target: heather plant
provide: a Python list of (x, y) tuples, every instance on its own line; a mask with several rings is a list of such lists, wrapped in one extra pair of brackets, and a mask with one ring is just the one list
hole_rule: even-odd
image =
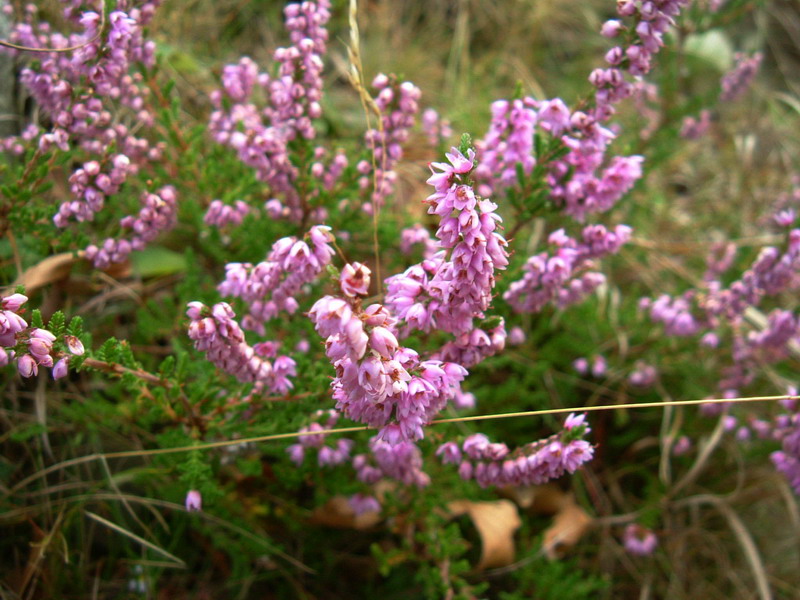
[[(753, 1), (623, 0), (600, 7), (595, 59), (575, 92), (548, 95), (523, 81), (482, 107), (485, 123), (461, 122), (446, 104), (432, 108), (411, 73), (365, 72), (357, 2), (345, 7), (323, 0), (286, 4), (275, 48), (213, 67), (219, 77), (202, 91), (201, 109), (189, 104), (158, 21), (169, 4), (151, 0), (60, 1), (59, 8), (3, 3), (3, 16), (14, 24), (0, 49), (17, 62), (19, 84), (32, 108), (2, 145), (0, 338), (5, 434), (0, 480), (7, 551), (4, 588), (16, 597), (153, 596), (181, 589), (213, 594), (338, 596), (396, 594), (430, 597), (632, 597), (637, 586), (667, 597), (693, 597), (691, 584), (668, 573), (697, 530), (710, 532), (693, 546), (699, 570), (720, 557), (748, 567), (738, 579), (714, 572), (718, 595), (789, 597), (797, 578), (752, 531), (768, 519), (737, 510), (765, 480), (764, 507), (784, 489), (800, 494), (800, 424), (794, 375), (800, 325), (792, 295), (798, 284), (797, 157), (789, 153), (745, 187), (765, 214), (701, 231), (684, 263), (663, 258), (663, 230), (674, 231), (685, 204), (674, 175), (708, 144), (735, 147), (735, 111), (748, 100), (767, 55), (743, 46), (718, 73), (698, 50), (762, 5)], [(726, 539), (709, 514), (720, 516), (733, 534)], [(334, 93), (346, 98), (346, 110), (328, 99)], [(796, 497), (789, 495), (786, 514), (796, 514)]]

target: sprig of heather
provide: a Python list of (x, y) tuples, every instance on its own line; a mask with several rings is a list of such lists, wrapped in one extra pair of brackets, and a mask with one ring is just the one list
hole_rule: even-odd
[(374, 436), (369, 443), (370, 454), (358, 454), (353, 459), (352, 464), (360, 481), (369, 484), (374, 484), (383, 477), (388, 477), (399, 481), (407, 485), (415, 485), (422, 488), (430, 484), (430, 477), (422, 470), (423, 464), (422, 455), (418, 447), (410, 441), (403, 441), (393, 444)]
[(592, 431), (585, 422), (585, 415), (570, 414), (564, 423), (564, 432), (530, 443), (511, 452), (504, 443), (493, 443), (483, 434), (478, 433), (467, 437), (460, 447), (454, 442), (448, 442), (439, 447), (437, 454), (445, 464), (457, 464), (461, 478), (467, 480), (474, 479), (481, 487), (502, 486), (538, 485), (557, 478), (568, 472), (573, 473), (593, 456), (594, 448), (581, 437)]
[(552, 232), (547, 241), (558, 248), (552, 255), (546, 252), (531, 256), (525, 264), (523, 278), (511, 284), (503, 298), (518, 312), (539, 312), (549, 303), (561, 308), (579, 302), (605, 282), (605, 275), (594, 270), (595, 260), (609, 254), (614, 254), (630, 238), (631, 230), (628, 226), (619, 225), (611, 232), (601, 225), (591, 225), (584, 228), (581, 242), (566, 235), (563, 229)]
[(449, 120), (441, 117), (435, 109), (428, 108), (423, 111), (421, 118), (421, 123), (422, 129), (428, 140), (431, 146), (438, 149), (441, 145), (446, 143), (453, 135), (453, 131)]
[(405, 322), (404, 335), (415, 329), (429, 331), (434, 328), (460, 336), (473, 332), (475, 318), (483, 319), (490, 304), (495, 283), (495, 271), (505, 269), (508, 263), (507, 242), (496, 230), (502, 220), (496, 212), (497, 205), (476, 195), (472, 188), (470, 176), (475, 164), (475, 153), (470, 149), (466, 155), (454, 148), (447, 155), (449, 163), (432, 163), (431, 168), (433, 174), (427, 181), (435, 190), (427, 199), (429, 214), (436, 214), (440, 219), (440, 226), (436, 233), (441, 251), (430, 258), (386, 280), (387, 288), (386, 304)]
[(733, 101), (744, 93), (749, 88), (757, 73), (764, 56), (760, 53), (756, 53), (751, 56), (739, 52), (734, 55), (735, 64), (731, 71), (725, 74), (721, 81), (721, 86), (720, 101)]
[(355, 263), (346, 265), (341, 274), (341, 297), (325, 296), (316, 302), (308, 314), (318, 333), (326, 339), (326, 354), (337, 371), (331, 386), (337, 409), (350, 419), (381, 429), (377, 437), (391, 445), (418, 440), (424, 437), (423, 426), (434, 418), (455, 395), (467, 372), (461, 365), (435, 360), (422, 361), (416, 351), (400, 346), (396, 335), (398, 320), (387, 306), (375, 304), (362, 308), (361, 298), (367, 294), (371, 271), (364, 265)]
[(232, 204), (226, 204), (219, 199), (215, 199), (210, 203), (203, 220), (205, 224), (221, 228), (231, 225), (236, 226), (241, 225), (245, 216), (250, 213), (250, 206), (242, 200), (238, 200)]
[(651, 70), (653, 58), (664, 44), (663, 36), (675, 22), (675, 18), (691, 0), (648, 0), (643, 2), (635, 0), (618, 0), (617, 11), (622, 20), (609, 20), (603, 24), (601, 32), (605, 37), (614, 38), (622, 35), (625, 39), (621, 44), (610, 49), (605, 56), (605, 60), (609, 67), (605, 69), (599, 68), (593, 71), (589, 79), (595, 89), (595, 106), (591, 112), (592, 116), (599, 121), (606, 121), (614, 112), (613, 105), (633, 94), (633, 85), (625, 79), (625, 73), (638, 78), (645, 75)]
[(711, 111), (707, 110), (702, 110), (697, 117), (687, 116), (683, 119), (680, 132), (680, 136), (685, 139), (694, 140), (702, 138), (711, 126)]
[(292, 237), (282, 238), (274, 243), (265, 261), (253, 265), (249, 263), (227, 263), (225, 280), (217, 287), (222, 296), (242, 298), (247, 304), (249, 313), (242, 321), (243, 328), (264, 334), (264, 323), (284, 311), (293, 314), (299, 306), (296, 297), (303, 286), (313, 281), (329, 263), (335, 252), (331, 244), (334, 239), (329, 227), (320, 225), (311, 228), (306, 237), (308, 242)]
[[(590, 113), (579, 111), (572, 112), (560, 98), (538, 101), (528, 97), (511, 101), (499, 100), (492, 105), (492, 118), (489, 130), (484, 138), (476, 143), (479, 165), (475, 172), (479, 194), (499, 193), (518, 184), (518, 168), (527, 176), (539, 162), (547, 168), (546, 182), (551, 200), (567, 214), (582, 222), (588, 214), (608, 211), (641, 177), (643, 156), (616, 156), (607, 162), (606, 154), (610, 143), (615, 137), (611, 130), (605, 127)], [(533, 141), (538, 132), (562, 143), (564, 151), (536, 157)]]
[(226, 303), (219, 303), (210, 308), (197, 301), (188, 303), (187, 315), (190, 320), (188, 331), (189, 338), (193, 340), (196, 349), (205, 353), (208, 360), (223, 371), (235, 377), (240, 381), (255, 384), (252, 393), (258, 394), (265, 390), (277, 394), (284, 394), (294, 386), (288, 377), (296, 375), (295, 360), (285, 355), (275, 356), (272, 363), (265, 354), (274, 354), (274, 348), (270, 345), (259, 344), (252, 347), (246, 342), (243, 331), (236, 320), (234, 310)]
[(127, 216), (120, 220), (120, 225), (123, 229), (132, 231), (131, 239), (119, 238), (121, 239), (108, 238), (101, 246), (91, 245), (85, 249), (85, 255), (87, 259), (92, 261), (96, 268), (106, 268), (112, 263), (117, 263), (125, 261), (133, 250), (141, 250), (161, 233), (173, 229), (177, 221), (177, 195), (174, 187), (168, 185), (161, 188), (155, 193), (144, 192), (141, 197), (142, 207), (137, 216)]
[[(14, 362), (20, 375), (25, 378), (36, 376), (40, 367), (50, 368), (54, 379), (63, 378), (67, 373), (70, 355), (79, 356), (84, 353), (84, 346), (77, 337), (66, 335), (60, 340), (49, 330), (30, 326), (21, 316), (22, 308), (29, 298), (22, 294), (16, 293), (0, 299), (0, 368)], [(61, 346), (66, 347), (67, 353), (60, 350)]]
[[(210, 117), (209, 131), (216, 142), (233, 148), (242, 162), (254, 169), (259, 180), (266, 183), (275, 201), (272, 205), (271, 214), (282, 216), (285, 208), (288, 218), (299, 222), (303, 217), (302, 202), (295, 185), (300, 172), (289, 156), (288, 145), (295, 138), (311, 139), (316, 136), (312, 120), (321, 116), (321, 108), (323, 57), (326, 51), (328, 34), (325, 26), (330, 17), (330, 3), (326, 0), (288, 5), (284, 10), (286, 26), (293, 45), (276, 49), (273, 57), (278, 66), (278, 74), (273, 78), (266, 72), (259, 72), (259, 66), (251, 59), (245, 56), (237, 64), (224, 67), (222, 79), (223, 89), (211, 93), (211, 101), (215, 108)], [(259, 109), (252, 97), (257, 85), (264, 90), (267, 100), (264, 106)]]
[(313, 435), (301, 435), (298, 439), (298, 443), (290, 445), (287, 450), (291, 460), (298, 466), (303, 464), (307, 452), (316, 451), (318, 466), (334, 466), (348, 462), (351, 458), (350, 454), (355, 443), (351, 438), (338, 438), (333, 446), (326, 444), (325, 435), (317, 432), (333, 429), (339, 421), (339, 413), (335, 410), (318, 410), (311, 417), (316, 420), (300, 430), (300, 434), (313, 432)]
[(409, 254), (412, 250), (413, 246), (420, 245), (423, 247), (423, 258), (430, 259), (435, 255), (439, 248), (437, 243), (432, 239), (429, 230), (417, 222), (411, 227), (403, 229), (401, 232), (400, 249), (403, 254)]
[[(770, 457), (777, 470), (782, 473), (796, 494), (800, 497), (800, 415), (797, 400), (793, 399), (787, 399), (780, 402), (783, 412), (776, 416), (773, 423), (754, 421), (755, 428), (762, 438), (770, 437), (781, 443), (781, 449), (772, 453)], [(789, 395), (796, 396), (798, 391), (792, 387), (789, 391)]]
[(483, 197), (517, 184), (518, 164), (526, 175), (530, 174), (536, 164), (533, 144), (539, 103), (529, 97), (511, 100), (497, 100), (491, 104), (491, 119), (489, 129), (482, 140), (477, 141), (475, 145), (479, 163), (475, 170), (474, 177), (481, 183), (477, 190)]
[(365, 160), (356, 165), (362, 175), (358, 183), (362, 190), (373, 189), (371, 201), (362, 205), (365, 211), (370, 212), (373, 208), (372, 204), (382, 205), (387, 197), (393, 193), (396, 174), (393, 169), (403, 156), (403, 146), (408, 139), (419, 109), (420, 90), (412, 83), (407, 81), (401, 83), (393, 76), (378, 74), (372, 82), (372, 87), (376, 91), (375, 104), (380, 114), (380, 127), (368, 129), (364, 137), (367, 147), (372, 151), (372, 162)]
[(754, 322), (749, 310), (760, 306), (763, 299), (796, 289), (800, 282), (800, 229), (792, 229), (797, 213), (791, 205), (800, 194), (795, 192), (780, 199), (769, 221), (785, 231), (785, 243), (781, 246), (764, 246), (755, 260), (743, 273), (740, 278), (725, 286), (720, 278), (730, 268), (735, 256), (735, 247), (729, 244), (713, 247), (707, 259), (708, 266), (703, 283), (699, 288), (688, 290), (678, 297), (663, 295), (656, 299), (644, 298), (640, 299), (640, 308), (647, 311), (652, 321), (663, 324), (665, 335), (688, 337), (702, 334), (699, 344), (716, 349), (724, 335), (730, 333), (732, 342), (731, 365), (723, 369), (723, 376), (718, 385), (722, 391), (736, 395), (737, 391), (752, 381), (758, 369), (766, 363), (773, 363), (787, 356), (791, 344), (796, 343), (800, 333), (797, 317), (790, 311), (776, 309), (769, 313), (764, 323)]
[[(56, 227), (66, 227), (72, 219), (79, 222), (92, 221), (108, 199), (118, 193), (127, 180), (151, 162), (161, 159), (165, 146), (162, 142), (154, 145), (145, 137), (134, 136), (133, 131), (153, 125), (155, 116), (146, 103), (148, 92), (139, 69), (153, 66), (155, 43), (144, 37), (144, 27), (150, 22), (160, 1), (130, 3), (120, 0), (108, 16), (106, 28), (99, 32), (103, 7), (89, 3), (65, 3), (64, 12), (66, 19), (84, 31), (66, 36), (52, 31), (48, 23), (34, 21), (35, 10), (29, 11), (26, 22), (15, 25), (11, 35), (12, 42), (28, 47), (62, 49), (71, 46), (80, 46), (71, 52), (42, 52), (21, 70), (20, 80), (53, 124), (49, 130), (27, 128), (20, 140), (37, 145), (39, 152), (48, 152), (55, 146), (64, 152), (76, 147), (91, 157), (69, 176), (70, 198), (61, 203), (53, 219)], [(133, 229), (132, 239), (107, 239), (100, 248), (91, 244), (86, 250), (87, 256), (99, 267), (126, 259), (132, 249), (138, 249), (174, 223), (174, 190), (167, 185), (155, 195), (145, 194), (139, 217), (127, 217), (120, 222), (123, 229)]]

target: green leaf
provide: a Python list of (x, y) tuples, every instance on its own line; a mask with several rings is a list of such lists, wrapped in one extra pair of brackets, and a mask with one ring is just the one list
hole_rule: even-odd
[(186, 271), (187, 265), (185, 256), (162, 247), (155, 246), (147, 248), (142, 251), (133, 254), (131, 260), (133, 272), (137, 275), (143, 278), (163, 276)]

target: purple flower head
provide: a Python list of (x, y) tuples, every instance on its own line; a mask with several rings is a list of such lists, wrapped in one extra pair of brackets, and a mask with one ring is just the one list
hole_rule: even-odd
[(653, 554), (658, 544), (658, 540), (654, 532), (637, 524), (631, 524), (626, 527), (623, 538), (625, 549), (631, 554), (638, 556), (648, 556)]
[(83, 355), (85, 351), (84, 347), (81, 341), (77, 337), (69, 335), (64, 336), (64, 340), (70, 353), (77, 356)]
[(10, 311), (16, 313), (25, 302), (27, 302), (28, 298), (21, 294), (16, 293), (6, 297), (3, 297), (0, 301), (0, 306), (4, 310)]
[(202, 497), (199, 491), (195, 490), (190, 490), (187, 494), (185, 501), (185, 507), (188, 512), (197, 512), (202, 510)]
[(52, 372), (52, 376), (54, 380), (60, 379), (67, 375), (68, 371), (68, 364), (69, 358), (65, 357), (57, 361), (53, 367)]
[(364, 265), (357, 262), (345, 265), (341, 273), (340, 280), (342, 292), (347, 296), (352, 298), (358, 296), (366, 296), (369, 288), (371, 271)]

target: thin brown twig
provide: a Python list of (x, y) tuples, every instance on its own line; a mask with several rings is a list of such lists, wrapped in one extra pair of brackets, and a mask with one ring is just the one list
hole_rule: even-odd
[[(10, 495), (29, 484), (54, 472), (68, 467), (75, 466), (103, 459), (142, 457), (194, 451), (200, 451), (240, 444), (258, 443), (286, 439), (292, 439), (302, 436), (365, 432), (371, 429), (367, 426), (355, 426), (318, 431), (293, 432), (227, 440), (169, 448), (162, 448), (104, 453), (95, 453), (67, 460), (45, 468), (18, 482), (6, 495)], [(590, 412), (610, 410), (662, 407), (667, 405), (678, 406), (725, 403), (743, 403), (773, 401), (788, 399), (800, 399), (800, 396), (778, 395), (780, 396), (762, 396), (735, 398), (688, 400), (665, 402), (635, 403), (549, 409), (508, 413), (500, 413), (433, 420), (428, 425), (434, 425), (463, 422), (517, 418), (577, 412)]]

